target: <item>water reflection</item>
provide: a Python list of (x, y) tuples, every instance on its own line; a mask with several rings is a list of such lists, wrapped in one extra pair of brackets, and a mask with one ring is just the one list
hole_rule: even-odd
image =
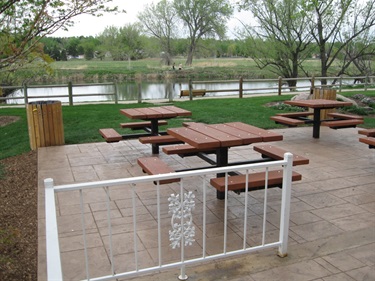
[[(167, 99), (168, 100), (180, 99), (180, 94), (181, 90), (189, 90), (188, 82), (182, 82), (166, 81), (164, 82), (144, 82), (140, 83), (134, 82), (129, 82), (117, 84), (117, 93), (119, 101), (126, 101)], [(81, 102), (110, 101), (115, 101), (114, 93), (116, 89), (115, 85), (73, 86), (73, 103)], [(58, 98), (61, 102), (65, 103), (69, 102), (67, 85), (59, 87), (37, 88), (28, 88), (29, 102), (40, 100), (52, 100)], [(229, 95), (238, 96), (239, 82), (198, 83), (194, 82), (193, 89), (205, 89), (212, 92), (206, 93), (206, 96), (227, 96)], [(264, 93), (273, 93), (277, 92), (277, 82), (269, 82), (258, 81), (254, 82), (243, 82), (244, 95)], [(310, 85), (309, 80), (299, 80), (297, 86), (299, 91), (309, 90)], [(24, 103), (24, 99), (11, 99), (6, 102), (9, 104), (20, 104)], [(10, 96), (14, 97), (24, 97), (23, 90), (18, 90)], [(282, 92), (290, 91), (285, 87)], [(225, 91), (227, 90), (237, 90), (235, 91)]]

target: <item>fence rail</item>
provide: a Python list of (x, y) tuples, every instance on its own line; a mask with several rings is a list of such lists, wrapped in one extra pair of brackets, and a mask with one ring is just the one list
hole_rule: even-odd
[[(69, 275), (69, 266), (65, 260), (66, 269), (62, 268), (62, 261), (61, 254), (64, 250), (60, 243), (56, 194), (70, 192), (75, 194), (67, 194), (72, 200), (80, 201), (80, 218), (75, 217), (76, 221), (72, 221), (68, 225), (76, 225), (77, 220), (81, 225), (79, 233), (83, 240), (83, 254), (84, 265), (79, 276), (75, 275), (75, 279), (80, 278), (87, 280), (114, 280), (120, 278), (133, 277), (148, 273), (155, 273), (161, 270), (180, 268), (179, 280), (187, 280), (185, 266), (253, 252), (269, 248), (278, 248), (279, 256), (284, 257), (287, 253), (293, 155), (286, 152), (283, 160), (227, 167), (205, 169), (150, 176), (146, 176), (54, 186), (53, 179), (45, 179), (46, 250), (47, 254), (47, 272), (48, 280), (63, 280), (63, 276)], [(239, 171), (251, 178), (253, 170), (260, 170), (266, 173), (264, 185), (263, 208), (263, 217), (256, 229), (262, 230), (255, 233), (250, 233), (251, 217), (249, 213), (251, 208), (247, 185), (241, 216), (243, 211), (243, 226), (241, 238), (238, 248), (233, 249), (228, 246), (230, 241), (228, 231), (229, 193), (226, 185), (224, 209), (221, 215), (223, 228), (222, 251), (209, 254), (207, 245), (210, 239), (206, 227), (209, 223), (207, 218), (209, 197), (208, 192), (208, 186), (209, 178), (219, 173), (224, 173), (227, 179), (230, 172)], [(100, 241), (107, 240), (108, 267), (103, 276), (93, 276), (93, 269), (89, 264), (102, 268), (99, 262), (89, 263), (98, 257), (89, 255), (90, 246), (88, 235), (93, 235), (93, 228), (87, 229), (85, 218), (87, 211), (84, 206), (85, 196), (94, 196), (87, 192), (104, 189), (105, 193), (104, 204), (106, 214), (106, 223), (101, 226), (108, 231)], [(131, 229), (128, 237), (133, 237), (131, 254), (133, 258), (129, 258), (125, 264), (135, 263), (133, 267), (120, 271), (118, 267), (119, 261), (115, 258), (122, 254), (115, 253), (111, 215), (111, 197), (112, 187), (118, 192), (128, 192), (132, 211), (127, 211), (132, 217), (128, 224)], [(157, 241), (157, 254), (153, 266), (140, 266), (141, 261), (139, 255), (141, 248), (138, 241), (138, 217), (143, 215), (137, 213), (137, 191), (146, 188), (146, 184), (155, 185), (155, 188), (149, 188), (150, 198), (156, 202), (157, 210), (156, 214), (157, 228), (154, 240)], [(283, 178), (279, 218), (280, 218), (279, 235), (273, 239), (266, 238), (268, 203), (267, 195), (269, 191), (267, 184), (269, 168), (275, 168), (283, 170)], [(182, 179), (173, 190), (178, 194), (171, 194), (166, 201), (166, 192), (162, 193), (159, 181), (172, 178), (178, 178)], [(170, 262), (165, 262), (167, 254), (162, 246), (163, 234), (167, 235), (168, 226), (166, 222), (169, 222), (169, 239), (171, 251), (179, 251), (180, 258), (176, 258)], [(187, 248), (200, 240), (200, 254), (187, 255)], [(170, 218), (161, 213), (161, 206), (169, 206)], [(202, 233), (197, 237), (195, 230), (196, 225), (202, 226)], [(257, 244), (249, 241), (249, 235), (258, 236)], [(194, 216), (194, 210), (198, 206), (198, 220)], [(75, 256), (74, 262), (78, 263), (79, 257)], [(219, 240), (214, 240), (216, 246)], [(120, 243), (127, 243), (122, 239)]]
[[(310, 84), (307, 88), (312, 89), (318, 87), (326, 87), (335, 88), (339, 93), (344, 90), (345, 90), (348, 85), (344, 85), (343, 81), (350, 79), (354, 80), (352, 85), (363, 87), (357, 89), (365, 91), (371, 88), (375, 87), (375, 76), (367, 76), (345, 77), (341, 76), (339, 77), (313, 77), (293, 78), (263, 79), (252, 79), (226, 80), (202, 81), (197, 81), (189, 80), (188, 85), (190, 92), (189, 98), (192, 100), (193, 96), (192, 90), (196, 85), (222, 83), (238, 83), (238, 88), (226, 89), (205, 90), (206, 93), (214, 93), (231, 92), (238, 93), (238, 97), (241, 98), (250, 91), (266, 91), (269, 93), (275, 93), (279, 95), (288, 90), (291, 92), (295, 92), (301, 90), (306, 90), (306, 86), (289, 86), (288, 81), (304, 81), (309, 80)], [(0, 86), (0, 98), (0, 102), (6, 102), (10, 100), (24, 100), (24, 104), (28, 103), (30, 99), (59, 98), (68, 98), (69, 102), (69, 105), (74, 105), (74, 99), (80, 97), (110, 96), (116, 105), (120, 99), (117, 83), (104, 83), (82, 84), (74, 84), (70, 82), (66, 84), (56, 85), (28, 85), (26, 84), (22, 86)], [(66, 88), (66, 94), (50, 96), (43, 95), (35, 96), (29, 96), (28, 89), (32, 89), (35, 88)], [(91, 93), (79, 94), (76, 89), (89, 86), (111, 86), (112, 90), (105, 93)], [(244, 88), (244, 84), (249, 83), (258, 83), (261, 82), (274, 82), (276, 86), (274, 87), (252, 88)], [(15, 97), (1, 95), (4, 90), (21, 90), (23, 96)], [(146, 99), (142, 97), (142, 82), (139, 82), (137, 89), (137, 100), (139, 104)], [(326, 85), (317, 84), (323, 80), (330, 80), (335, 81), (338, 83)], [(173, 95), (169, 95), (169, 101), (173, 101)]]

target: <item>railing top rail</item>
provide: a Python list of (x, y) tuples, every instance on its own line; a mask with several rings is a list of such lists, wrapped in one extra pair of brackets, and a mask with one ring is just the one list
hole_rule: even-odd
[[(54, 186), (55, 192), (74, 190), (113, 186), (125, 184), (130, 184), (147, 182), (154, 181), (156, 182), (160, 180), (176, 178), (183, 178), (193, 176), (200, 176), (208, 174), (232, 172), (231, 171), (235, 170), (258, 169), (263, 168), (281, 166), (287, 164), (286, 158), (282, 160), (274, 161), (253, 164), (237, 165), (230, 166), (224, 167), (219, 167), (196, 170), (188, 171), (177, 172), (166, 174), (141, 176), (137, 177), (125, 178), (110, 180), (88, 182)], [(286, 153), (285, 155), (291, 155), (290, 153)]]

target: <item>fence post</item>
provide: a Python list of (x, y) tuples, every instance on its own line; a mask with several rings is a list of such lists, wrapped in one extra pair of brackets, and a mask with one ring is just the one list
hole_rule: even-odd
[(310, 95), (312, 95), (315, 87), (315, 79), (314, 74), (311, 78), (311, 84)]
[(280, 97), (281, 94), (282, 82), (282, 78), (283, 77), (279, 76), (278, 81), (278, 94)]
[(364, 91), (367, 91), (368, 87), (369, 80), (369, 76), (367, 75), (366, 74), (365, 80)]
[(23, 88), (24, 90), (24, 100), (26, 106), (28, 103), (28, 94), (27, 87), (27, 83), (25, 83)]
[(73, 88), (71, 80), (69, 83), (68, 81), (68, 88), (69, 104), (71, 106), (73, 106)]
[(192, 85), (192, 81), (193, 80), (189, 79), (189, 97), (190, 101), (193, 100), (193, 97), (192, 88), (193, 90)]
[(118, 86), (116, 81), (114, 84), (114, 92), (115, 104), (118, 104)]
[(343, 79), (342, 75), (340, 75), (339, 82), (339, 93), (341, 93), (342, 89), (342, 77)]
[(284, 166), (283, 171), (282, 195), (280, 225), (279, 241), (281, 241), (281, 245), (279, 246), (278, 253), (279, 257), (283, 257), (287, 256), (288, 239), (289, 225), (290, 213), (291, 193), (292, 177), (293, 155), (288, 152), (284, 154), (284, 158), (287, 162), (287, 165)]
[(139, 82), (137, 83), (138, 89), (138, 103), (142, 103), (142, 87), (141, 82)]
[(239, 98), (243, 98), (243, 78), (241, 75), (239, 82)]

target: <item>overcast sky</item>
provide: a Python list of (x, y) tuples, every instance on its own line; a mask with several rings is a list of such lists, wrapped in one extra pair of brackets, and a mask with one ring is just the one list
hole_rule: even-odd
[[(102, 32), (107, 26), (114, 26), (121, 27), (128, 23), (133, 23), (137, 21), (137, 14), (144, 10), (144, 6), (153, 2), (157, 3), (159, 0), (135, 0), (131, 1), (127, 0), (113, 0), (113, 6), (118, 6), (120, 10), (122, 9), (126, 10), (126, 13), (116, 15), (112, 14), (108, 14), (101, 17), (95, 17), (87, 15), (83, 15), (75, 17), (75, 25), (67, 31), (60, 30), (51, 35), (54, 37), (89, 36), (95, 36)], [(228, 23), (229, 30), (227, 34), (229, 37), (234, 38), (233, 34), (236, 27), (240, 27), (241, 25), (238, 19), (249, 24), (249, 12), (243, 12), (239, 13), (236, 11), (233, 16), (233, 17)]]

